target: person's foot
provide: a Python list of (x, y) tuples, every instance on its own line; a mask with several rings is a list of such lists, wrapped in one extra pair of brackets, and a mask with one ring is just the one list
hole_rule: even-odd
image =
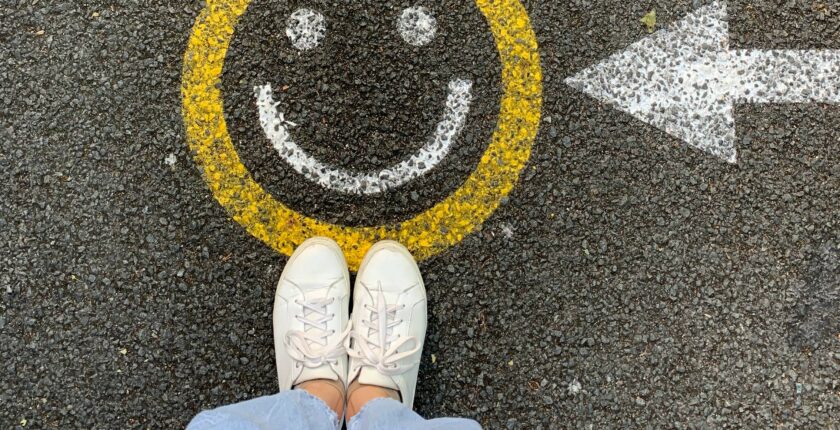
[[(360, 267), (355, 284), (352, 320), (353, 329), (347, 350), (350, 357), (350, 372), (347, 379), (357, 385), (383, 388), (382, 393), (397, 392), (405, 405), (412, 408), (426, 328), (426, 294), (422, 278), (416, 263), (408, 250), (397, 242), (383, 241), (374, 245), (367, 253)], [(353, 404), (353, 393), (349, 393), (348, 406)]]
[(300, 245), (289, 259), (284, 269), (276, 290), (273, 314), (274, 338), (278, 377), (280, 392), (299, 386), (310, 391), (304, 383), (311, 381), (316, 385), (322, 385), (316, 380), (337, 381), (334, 385), (342, 390), (341, 399), (347, 386), (347, 374), (348, 358), (346, 354), (345, 342), (350, 330), (348, 313), (350, 290), (348, 269), (341, 249), (333, 240), (325, 238), (312, 238)]

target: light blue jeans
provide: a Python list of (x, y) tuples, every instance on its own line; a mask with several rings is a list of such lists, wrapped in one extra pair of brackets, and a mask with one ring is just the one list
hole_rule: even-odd
[[(202, 412), (189, 423), (186, 430), (339, 430), (340, 421), (334, 412), (323, 401), (303, 390), (291, 390), (274, 395), (262, 397)], [(369, 401), (357, 415), (350, 420), (347, 426), (347, 430), (481, 430), (480, 424), (472, 420), (453, 418), (445, 418), (425, 420), (399, 402), (391, 399), (384, 398)]]

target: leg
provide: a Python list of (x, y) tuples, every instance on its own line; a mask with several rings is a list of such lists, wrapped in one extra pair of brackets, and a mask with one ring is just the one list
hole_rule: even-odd
[(319, 398), (329, 406), (339, 418), (344, 418), (344, 409), (348, 358), (344, 345), (345, 338), (349, 335), (349, 302), (350, 292), (349, 273), (340, 247), (332, 240), (325, 238), (311, 238), (299, 246), (289, 259), (278, 283), (274, 304), (273, 321), (279, 387), (281, 392), (295, 388), (303, 390)]
[(304, 382), (297, 385), (295, 388), (306, 391), (310, 394), (318, 398), (328, 405), (335, 413), (339, 417), (344, 417), (345, 395), (345, 388), (343, 382), (323, 379), (317, 379)]
[(456, 419), (425, 420), (411, 410), (413, 403), (426, 327), (426, 294), (419, 268), (408, 250), (397, 242), (383, 241), (376, 244), (367, 252), (356, 277), (352, 323), (353, 328), (348, 353), (351, 357), (346, 415), (350, 430), (450, 430), (481, 429), (475, 421)]
[(350, 384), (347, 391), (347, 418), (350, 419), (360, 412), (367, 403), (375, 399), (382, 398), (389, 398), (399, 402), (401, 399), (399, 392), (393, 389), (386, 388), (379, 386), (362, 384), (357, 380)]
[(290, 390), (275, 395), (262, 397), (200, 413), (187, 425), (187, 430), (281, 430), (290, 429), (313, 430), (337, 430), (339, 426), (339, 419), (333, 410), (321, 400), (305, 391), (301, 390)]
[(472, 420), (456, 418), (444, 418), (425, 420), (402, 403), (390, 398), (378, 398), (367, 403), (348, 423), (348, 430), (481, 430), (481, 426), (476, 422)]

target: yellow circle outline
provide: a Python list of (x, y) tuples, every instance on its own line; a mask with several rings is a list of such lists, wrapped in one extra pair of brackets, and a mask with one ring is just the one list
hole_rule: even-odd
[(196, 20), (185, 52), (182, 79), (183, 115), (188, 143), (216, 200), (251, 234), (281, 253), (290, 255), (296, 246), (311, 236), (326, 236), (335, 239), (344, 251), (351, 270), (356, 270), (366, 250), (376, 241), (387, 238), (400, 241), (420, 260), (431, 257), (458, 243), (487, 219), (514, 187), (530, 156), (531, 148), (537, 133), (542, 105), (542, 75), (537, 41), (526, 10), (518, 0), (476, 0), (494, 35), (502, 65), (502, 80), (504, 91), (500, 104), (499, 120), (491, 142), (475, 170), (462, 186), (441, 202), (412, 218), (392, 226), (354, 227), (331, 224), (301, 214), (276, 200), (261, 187), (242, 163), (227, 131), (221, 92), (221, 77), (226, 55), (237, 22), (252, 0), (210, 0)]

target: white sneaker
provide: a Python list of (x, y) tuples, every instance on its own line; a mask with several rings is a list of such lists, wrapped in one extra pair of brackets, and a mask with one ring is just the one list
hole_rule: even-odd
[(316, 379), (340, 380), (346, 388), (348, 360), (345, 347), (345, 339), (349, 337), (349, 301), (350, 291), (349, 274), (344, 256), (339, 246), (329, 238), (312, 238), (300, 245), (288, 260), (277, 286), (273, 314), (273, 325), (277, 368), (280, 392), (286, 391), (301, 383)]
[(347, 342), (350, 359), (350, 373), (347, 379), (352, 382), (357, 378), (360, 383), (384, 387), (400, 391), (403, 404), (412, 408), (427, 323), (426, 294), (422, 278), (416, 263), (408, 250), (397, 242), (383, 241), (376, 244), (368, 251), (359, 269), (355, 284), (352, 323), (354, 330)]

